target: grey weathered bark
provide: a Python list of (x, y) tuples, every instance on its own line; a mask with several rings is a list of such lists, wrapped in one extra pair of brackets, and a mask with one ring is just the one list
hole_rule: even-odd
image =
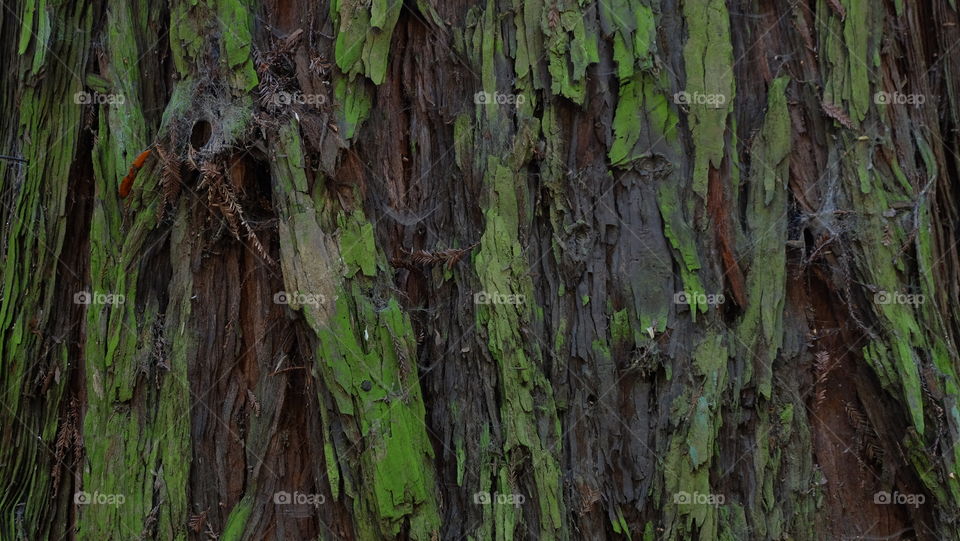
[[(957, 406), (957, 227), (958, 15), (953, 0), (922, 2), (851, 0), (657, 0), (432, 2), (420, 0), (94, 2), (18, 0), (3, 4), (0, 152), (26, 161), (0, 160), (2, 219), (0, 539), (689, 539), (958, 538), (960, 411)], [(143, 150), (151, 151), (127, 198), (118, 197), (119, 184)]]

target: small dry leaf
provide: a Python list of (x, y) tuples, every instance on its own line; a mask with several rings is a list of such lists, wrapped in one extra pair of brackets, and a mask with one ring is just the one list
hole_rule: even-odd
[(560, 23), (560, 15), (557, 9), (555, 7), (549, 11), (548, 16), (548, 24), (551, 29), (556, 28)]
[(261, 405), (252, 391), (248, 389), (247, 394), (248, 398), (252, 405), (256, 417), (259, 417), (261, 412)]
[(853, 123), (850, 118), (842, 108), (836, 105), (825, 102), (821, 104), (823, 110), (827, 115), (840, 123), (840, 124), (849, 129), (853, 129), (854, 127)]
[(209, 509), (208, 509), (198, 514), (191, 516), (188, 524), (191, 530), (196, 533), (200, 533), (204, 527)]
[(391, 259), (390, 264), (397, 268), (405, 268), (412, 269), (418, 267), (428, 267), (440, 264), (445, 265), (448, 270), (458, 263), (463, 257), (480, 243), (476, 243), (468, 247), (461, 249), (448, 249), (432, 252), (425, 250), (419, 250), (412, 252), (401, 248), (399, 255)]
[(845, 19), (846, 13), (845, 9), (839, 0), (828, 0), (829, 5), (840, 18), (842, 22)]

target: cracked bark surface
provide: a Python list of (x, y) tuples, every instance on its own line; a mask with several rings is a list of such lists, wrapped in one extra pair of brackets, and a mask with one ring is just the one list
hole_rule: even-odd
[[(960, 107), (960, 33), (955, 0), (647, 0), (557, 1), (229, 0), (101, 2), (10, 0), (0, 10), (0, 213), (2, 217), (0, 324), (0, 539), (931, 539), (960, 539), (960, 419), (958, 377), (957, 130)], [(151, 149), (126, 198), (117, 193), (137, 156)]]

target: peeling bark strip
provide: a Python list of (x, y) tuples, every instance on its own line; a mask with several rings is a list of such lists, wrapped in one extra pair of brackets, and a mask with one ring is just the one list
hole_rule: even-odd
[(957, 130), (960, 123), (960, 19), (954, 2), (668, 0), (406, 2), (377, 0), (124, 3), (9, 1), (0, 12), (0, 182), (1, 224), (0, 369), (0, 539), (413, 539), (665, 539), (960, 539), (959, 287)]
[(731, 228), (730, 206), (724, 193), (724, 189), (721, 184), (720, 171), (711, 167), (708, 174), (709, 180), (707, 206), (709, 215), (715, 231), (716, 242), (720, 253), (724, 278), (729, 285), (729, 289), (732, 293), (732, 299), (741, 307), (746, 307), (748, 304), (745, 292), (744, 276), (733, 251), (734, 245)]
[(143, 166), (146, 160), (151, 155), (151, 149), (147, 149), (140, 153), (133, 161), (127, 175), (123, 178), (118, 191), (120, 198), (126, 198), (129, 194), (136, 176), (139, 171)]

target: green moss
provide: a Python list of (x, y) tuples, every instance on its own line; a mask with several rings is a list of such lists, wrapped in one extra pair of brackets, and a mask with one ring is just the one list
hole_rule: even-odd
[(618, 506), (616, 509), (616, 518), (611, 520), (614, 532), (623, 535), (632, 540), (632, 536), (628, 525), (622, 511)]
[(790, 79), (782, 76), (771, 83), (767, 100), (767, 109), (763, 124), (751, 149), (751, 169), (748, 180), (748, 202), (747, 227), (745, 233), (757, 239), (751, 246), (746, 284), (749, 302), (736, 332), (743, 347), (742, 356), (758, 360), (747, 365), (747, 371), (742, 381), (743, 385), (751, 381), (753, 368), (760, 367), (757, 384), (762, 396), (769, 398), (771, 394), (772, 364), (783, 343), (783, 313), (786, 295), (786, 223), (782, 218), (787, 211), (787, 191), (786, 184), (789, 174), (789, 156), (791, 145), (791, 128), (786, 99), (786, 89)]
[(610, 326), (612, 341), (615, 346), (633, 346), (633, 332), (630, 326), (630, 322), (629, 311), (626, 309), (615, 311), (612, 317)]
[(658, 192), (658, 203), (663, 223), (665, 236), (679, 256), (680, 272), (683, 288), (691, 302), (690, 307), (691, 316), (695, 322), (697, 312), (706, 313), (709, 307), (704, 304), (700, 304), (698, 300), (703, 298), (705, 290), (699, 277), (698, 272), (701, 266), (693, 231), (683, 216), (683, 212), (680, 205), (677, 186), (669, 183), (661, 183)]
[[(195, 346), (192, 336), (184, 336), (179, 326), (189, 319), (192, 269), (182, 258), (172, 261), (174, 276), (169, 289), (169, 300), (161, 320), (158, 298), (138, 298), (138, 261), (145, 249), (149, 233), (156, 227), (156, 203), (135, 200), (123, 211), (116, 196), (117, 182), (126, 172), (130, 162), (150, 141), (138, 98), (142, 93), (140, 77), (130, 67), (140, 55), (137, 38), (154, 27), (136, 14), (136, 6), (116, 5), (107, 12), (105, 58), (116, 64), (105, 82), (111, 91), (124, 94), (125, 102), (101, 111), (92, 157), (95, 198), (89, 229), (90, 291), (124, 296), (123, 304), (86, 306), (85, 315), (87, 328), (97, 330), (98, 339), (85, 341), (84, 352), (87, 405), (82, 420), (88, 466), (83, 473), (82, 486), (85, 491), (124, 495), (125, 501), (121, 506), (86, 506), (78, 523), (80, 537), (113, 537), (116, 531), (141, 532), (159, 498), (165, 503), (154, 516), (158, 537), (175, 538), (187, 519), (186, 491), (190, 461), (189, 419), (182, 415), (183, 382), (187, 378), (188, 353)], [(154, 355), (153, 330), (164, 321), (163, 333), (170, 338), (169, 369), (162, 379), (144, 393), (141, 372)], [(179, 215), (171, 232), (171, 244), (187, 245), (186, 216)], [(149, 165), (137, 178), (141, 193), (157, 183)], [(136, 395), (141, 402), (135, 406), (153, 413), (143, 418), (132, 404)]]
[(468, 114), (458, 115), (454, 123), (454, 141), (455, 161), (462, 172), (468, 173), (472, 172), (472, 160), (475, 150), (473, 136), (473, 128), (471, 118)]
[[(701, 2), (683, 2), (683, 13), (687, 27), (688, 37), (683, 50), (686, 74), (686, 92), (694, 98), (689, 106), (688, 117), (694, 150), (693, 189), (702, 198), (706, 199), (708, 171), (710, 167), (719, 169), (724, 156), (724, 144), (727, 119), (734, 100), (733, 53), (729, 24), (729, 17), (724, 0), (705, 0)], [(697, 103), (697, 97), (702, 95), (708, 104)], [(722, 104), (712, 105), (708, 103), (721, 100)]]
[(645, 142), (655, 144), (664, 141), (671, 145), (676, 145), (678, 136), (677, 129), (679, 120), (667, 96), (662, 90), (661, 82), (646, 73), (639, 73), (632, 78), (622, 82), (619, 91), (619, 97), (613, 123), (613, 140), (608, 155), (611, 166), (630, 167), (635, 160), (651, 156), (651, 148), (638, 147), (638, 143)]
[(756, 532), (752, 531), (747, 522), (743, 506), (735, 502), (729, 502), (719, 509), (720, 515), (720, 525), (721, 527), (719, 541), (738, 541), (756, 536)]
[(869, 72), (878, 48), (876, 42), (875, 28), (883, 28), (882, 19), (884, 11), (875, 9), (872, 3), (867, 0), (841, 0), (846, 14), (842, 21), (837, 16), (817, 18), (819, 28), (817, 33), (821, 41), (821, 62), (824, 66), (825, 82), (823, 94), (825, 102), (843, 107), (847, 112), (852, 121), (857, 122), (864, 120), (869, 110), (873, 94), (870, 89)]
[(53, 7), (48, 5), (47, 0), (29, 0), (24, 3), (23, 16), (20, 21), (20, 35), (17, 50), (17, 55), (24, 55), (27, 51), (32, 40), (33, 43), (33, 57), (31, 67), (31, 72), (34, 76), (39, 74), (46, 61), (46, 54), (50, 47), (50, 40), (52, 28), (50, 17)]
[(244, 531), (246, 523), (253, 509), (253, 503), (252, 496), (247, 495), (233, 508), (228, 516), (224, 529), (220, 537), (222, 541), (238, 541), (244, 538)]
[(457, 468), (457, 486), (463, 486), (464, 477), (466, 472), (466, 459), (467, 461), (466, 452), (462, 438), (458, 438), (455, 444), (456, 448)]
[(346, 77), (336, 76), (334, 80), (334, 98), (337, 105), (338, 119), (342, 136), (346, 139), (352, 139), (368, 116), (372, 105), (372, 94), (362, 82), (351, 82)]
[[(425, 411), (415, 377), (404, 379), (401, 374), (416, 369), (409, 359), (415, 350), (409, 321), (393, 299), (383, 308), (376, 308), (356, 283), (350, 292), (338, 296), (332, 316), (327, 325), (315, 328), (321, 343), (317, 354), (320, 370), (337, 403), (338, 411), (355, 419), (356, 427), (345, 427), (352, 441), (364, 440), (364, 449), (359, 458), (363, 492), (355, 495), (354, 510), (359, 521), (373, 517), (383, 535), (396, 535), (407, 521), (411, 523), (413, 539), (428, 539), (439, 526), (433, 473), (430, 465), (432, 450), (423, 425)], [(363, 390), (365, 382), (375, 383), (370, 391)], [(349, 449), (340, 449), (338, 454), (343, 455)]]
[(706, 462), (712, 455), (712, 441), (713, 433), (711, 425), (711, 418), (710, 405), (705, 397), (701, 397), (697, 400), (695, 409), (693, 413), (687, 439), (688, 451), (690, 459), (694, 467), (696, 467)]
[(323, 439), (324, 462), (326, 467), (327, 482), (330, 488), (333, 500), (339, 500), (340, 496), (340, 485), (341, 479), (340, 470), (332, 437), (330, 433), (330, 414), (325, 407), (321, 407), (320, 412), (323, 423), (322, 429)]
[(599, 361), (604, 362), (608, 362), (612, 360), (612, 356), (610, 348), (606, 341), (597, 339), (592, 342), (592, 348), (594, 352), (597, 356)]
[(223, 49), (223, 58), (226, 63), (227, 71), (233, 75), (232, 87), (248, 91), (252, 89), (258, 84), (258, 77), (251, 58), (251, 15), (243, 0), (218, 0), (217, 11), (217, 20), (220, 26)]
[(365, 276), (373, 276), (377, 273), (376, 252), (373, 233), (373, 225), (363, 218), (362, 212), (356, 211), (340, 221), (340, 249), (342, 260), (346, 266), (346, 276), (350, 277), (359, 269)]
[(643, 541), (656, 541), (657, 538), (655, 528), (653, 522), (647, 521), (645, 525), (643, 537)]
[(898, 363), (898, 370), (904, 397), (913, 421), (913, 425), (919, 434), (923, 435), (925, 431), (925, 423), (923, 413), (923, 398), (917, 359), (911, 346), (904, 342), (898, 342), (894, 350), (895, 356)]
[[(416, 347), (410, 322), (395, 299), (379, 300), (384, 286), (377, 261), (383, 257), (376, 250), (372, 226), (359, 210), (347, 215), (337, 214), (325, 219), (305, 190), (299, 189), (303, 167), (295, 123), (287, 126), (280, 138), (290, 151), (276, 152), (278, 159), (272, 163), (278, 204), (280, 249), (286, 289), (320, 296), (324, 303), (299, 307), (318, 339), (316, 371), (331, 396), (346, 440), (334, 438), (325, 442), (325, 459), (328, 470), (335, 469), (329, 480), (341, 479), (355, 518), (354, 527), (359, 538), (394, 537), (407, 528), (412, 539), (428, 540), (438, 532), (440, 522), (433, 466), (433, 451), (424, 426), (425, 409), (416, 374)], [(338, 240), (319, 224), (327, 219), (339, 227)], [(339, 464), (359, 474), (358, 479), (336, 473)]]
[[(789, 430), (791, 426), (793, 421), (794, 411), (793, 404), (787, 404), (781, 411), (779, 415), (779, 419), (785, 430)], [(788, 436), (789, 432), (784, 435)]]
[(633, 150), (640, 136), (641, 126), (639, 120), (644, 109), (642, 105), (642, 90), (638, 81), (631, 80), (622, 84), (619, 90), (619, 98), (613, 124), (614, 139), (608, 155), (611, 165), (618, 166), (627, 165), (635, 159), (641, 157), (642, 153), (634, 155)]
[(33, 29), (33, 19), (37, 8), (35, 0), (25, 0), (23, 15), (20, 22), (21, 26), (19, 42), (17, 50), (17, 55), (22, 55), (26, 52), (31, 40)]
[(633, 76), (635, 69), (647, 70), (653, 68), (655, 63), (654, 54), (656, 47), (656, 19), (653, 10), (645, 1), (629, 0), (613, 0), (598, 4), (600, 19), (603, 27), (613, 29), (613, 59), (616, 63), (621, 82)]
[(353, 80), (355, 75), (363, 74), (377, 85), (382, 83), (386, 74), (389, 47), (393, 31), (403, 5), (402, 0), (339, 0), (331, 3), (331, 12), (335, 21), (336, 35), (334, 50), (335, 60), (341, 71)]
[[(500, 394), (504, 399), (501, 404), (500, 413), (504, 434), (503, 450), (507, 455), (530, 461), (537, 494), (529, 500), (538, 502), (540, 517), (540, 538), (549, 539), (561, 537), (563, 513), (559, 462), (552, 450), (559, 448), (559, 427), (552, 433), (542, 434), (539, 427), (541, 418), (556, 419), (556, 409), (550, 384), (540, 368), (540, 349), (532, 348), (520, 330), (528, 325), (535, 312), (529, 305), (492, 304), (477, 306), (477, 321), (485, 336), (488, 348), (498, 367)], [(515, 171), (503, 165), (498, 157), (488, 157), (486, 180), (489, 204), (484, 212), (485, 224), (480, 246), (474, 264), (481, 287), (488, 292), (519, 293), (529, 302), (533, 297), (533, 286), (519, 238), (521, 224)]]
[(668, 502), (664, 510), (665, 523), (670, 525), (663, 534), (666, 539), (690, 539), (694, 531), (699, 531), (699, 539), (704, 541), (716, 539), (718, 524), (718, 507), (708, 503), (685, 503), (674, 501), (674, 495), (683, 494), (709, 496), (713, 493), (710, 486), (709, 473), (715, 450), (715, 441), (722, 422), (719, 405), (726, 382), (728, 351), (720, 334), (709, 334), (696, 347), (693, 354), (693, 363), (703, 380), (702, 389), (695, 397), (689, 387), (673, 401), (670, 414), (671, 423), (679, 428), (673, 430), (667, 455), (664, 459), (664, 470), (672, 474), (664, 476), (664, 487)]
[(568, 324), (566, 318), (561, 319), (556, 331), (554, 341), (554, 348), (556, 352), (562, 352), (566, 343), (567, 334), (568, 330), (567, 331)]
[(186, 76), (191, 73), (192, 67), (201, 54), (204, 42), (204, 37), (208, 34), (202, 26), (205, 19), (190, 13), (194, 8), (196, 2), (177, 2), (171, 5), (170, 19), (178, 23), (170, 26), (169, 40), (173, 61), (179, 75)]
[(585, 27), (583, 14), (578, 10), (570, 10), (559, 13), (559, 23), (553, 26), (540, 27), (545, 30), (545, 46), (548, 53), (548, 68), (552, 81), (551, 91), (555, 94), (566, 97), (577, 103), (583, 103), (586, 90), (586, 68), (590, 64), (598, 61), (595, 36)]

